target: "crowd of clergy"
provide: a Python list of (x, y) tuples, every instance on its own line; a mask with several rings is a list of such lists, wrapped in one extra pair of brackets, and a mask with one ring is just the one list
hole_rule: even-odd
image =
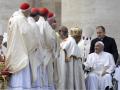
[(105, 27), (101, 26), (96, 26), (97, 37), (94, 39), (91, 38), (91, 36), (84, 36), (83, 31), (80, 27), (73, 27), (69, 29), (65, 26), (60, 26), (57, 29), (57, 23), (55, 13), (51, 12), (51, 11), (44, 7), (37, 7), (31, 8), (28, 3), (20, 3), (19, 10), (14, 12), (11, 16), (8, 22), (7, 39), (3, 40), (6, 35), (0, 35), (0, 62), (4, 62), (4, 67), (0, 71), (0, 75), (4, 77), (2, 81), (7, 80), (6, 90), (120, 90), (120, 70), (118, 57), (119, 57), (116, 43), (114, 39), (106, 35)]

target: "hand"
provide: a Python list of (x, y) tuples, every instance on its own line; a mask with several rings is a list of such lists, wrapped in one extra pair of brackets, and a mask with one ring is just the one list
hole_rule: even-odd
[(70, 58), (69, 57), (65, 57), (65, 62), (71, 61), (70, 60)]
[(88, 72), (86, 73), (91, 72), (94, 70), (93, 67), (85, 67), (85, 72)]
[(106, 75), (104, 74), (110, 74), (108, 72), (104, 71), (103, 70), (102, 76)]

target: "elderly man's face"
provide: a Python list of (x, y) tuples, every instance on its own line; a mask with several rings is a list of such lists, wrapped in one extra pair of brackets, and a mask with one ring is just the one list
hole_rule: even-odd
[(104, 46), (99, 43), (96, 43), (95, 46), (95, 52), (98, 53), (102, 52), (104, 47)]
[(30, 8), (22, 12), (25, 16), (26, 17), (30, 16), (31, 10), (30, 12), (31, 9)]
[(63, 29), (61, 30), (59, 30), (60, 37), (63, 39), (67, 38), (68, 36), (68, 31)]
[(103, 28), (98, 28), (97, 30), (96, 28), (97, 34), (98, 39), (99, 38), (103, 38), (105, 36), (105, 32), (101, 29)]

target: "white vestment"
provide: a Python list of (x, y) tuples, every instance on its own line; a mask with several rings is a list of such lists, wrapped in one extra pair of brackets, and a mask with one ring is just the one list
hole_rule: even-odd
[(33, 42), (36, 46), (36, 50), (32, 52), (29, 53), (30, 65), (31, 65), (32, 73), (34, 73), (33, 76), (34, 74), (33, 78), (34, 82), (37, 78), (37, 73), (36, 73), (39, 66), (40, 68), (40, 66), (42, 62), (43, 57), (42, 52), (41, 42), (41, 38), (42, 38), (40, 33), (39, 28), (35, 21), (32, 17), (28, 17), (28, 22), (31, 26), (32, 27), (32, 31), (31, 32), (34, 37), (32, 38), (31, 39), (35, 42)]
[[(94, 69), (88, 74), (88, 75), (86, 79), (86, 89), (89, 90), (105, 90), (105, 89), (107, 86), (112, 87), (112, 78), (110, 74), (112, 73), (115, 67), (115, 65), (113, 57), (110, 53), (104, 52), (102, 51), (101, 53), (97, 54), (98, 53), (93, 53), (89, 54), (87, 60), (84, 64), (86, 67), (86, 68), (90, 68), (90, 67)], [(103, 72), (107, 72), (109, 74), (105, 74), (103, 77), (102, 74)]]
[(22, 12), (20, 16), (11, 17), (9, 21), (9, 24), (8, 29), (9, 27), (8, 34), (7, 49), (7, 56), (6, 54), (8, 69), (9, 67), (10, 72), (13, 73), (17, 72), (21, 70), (27, 66), (29, 62), (28, 55), (28, 51), (26, 47), (25, 41), (23, 35), (26, 31), (29, 26), (29, 25), (26, 20), (27, 20), (22, 14)]
[[(61, 44), (61, 48), (66, 51), (66, 55), (69, 59), (71, 61), (65, 62), (65, 77), (64, 75), (65, 79), (64, 86), (64, 90), (87, 90), (85, 89), (84, 76), (82, 67), (82, 63), (80, 57), (80, 53), (79, 48), (76, 43), (74, 39), (72, 37), (68, 37), (68, 38), (64, 40)], [(75, 57), (77, 58), (74, 58)]]
[[(36, 49), (37, 51), (39, 41), (36, 40), (35, 30), (32, 25), (28, 23), (27, 18), (23, 15), (22, 11), (21, 14), (19, 11), (19, 15), (16, 15), (10, 18), (9, 25), (8, 35), (8, 39), (7, 56), (6, 54), (7, 60), (7, 66), (12, 74), (9, 83), (9, 90), (31, 90), (35, 89), (40, 90), (42, 86), (41, 84), (40, 73), (41, 73), (40, 69), (36, 68), (39, 64), (36, 58), (38, 58), (36, 53), (37, 53)], [(36, 78), (36, 74), (37, 76), (37, 81)], [(36, 67), (35, 65), (36, 63)]]
[(56, 90), (63, 90), (64, 88), (64, 83), (65, 77), (64, 79), (65, 74), (64, 76), (65, 72), (65, 53), (63, 49), (61, 48), (60, 47), (61, 38), (60, 38), (58, 33), (56, 31), (57, 39), (57, 46), (58, 50), (57, 48), (58, 51), (57, 52), (59, 55), (58, 59), (54, 61), (54, 65), (55, 63), (54, 68), (54, 82), (56, 86)]
[(49, 24), (48, 21), (44, 21), (46, 20), (42, 17), (40, 17), (37, 23), (37, 24), (39, 27), (40, 32), (43, 38), (42, 39), (42, 45), (41, 45), (43, 49), (43, 53), (42, 51), (44, 57), (43, 60), (43, 65), (44, 71), (46, 68), (48, 73), (49, 85), (51, 85), (52, 84), (53, 86), (53, 64), (54, 60), (56, 60), (58, 56), (57, 50), (58, 52), (57, 47), (57, 38), (55, 32)]

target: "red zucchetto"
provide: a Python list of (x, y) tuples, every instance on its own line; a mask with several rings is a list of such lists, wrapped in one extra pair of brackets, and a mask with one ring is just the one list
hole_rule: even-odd
[(39, 8), (39, 13), (44, 16), (47, 16), (49, 12), (50, 11), (46, 8)]
[(37, 8), (32, 8), (31, 11), (31, 13), (39, 13), (39, 9)]
[(31, 6), (27, 3), (21, 3), (20, 5), (20, 9), (23, 10), (29, 9), (30, 7)]
[(48, 14), (48, 18), (54, 17), (54, 13), (50, 12)]

